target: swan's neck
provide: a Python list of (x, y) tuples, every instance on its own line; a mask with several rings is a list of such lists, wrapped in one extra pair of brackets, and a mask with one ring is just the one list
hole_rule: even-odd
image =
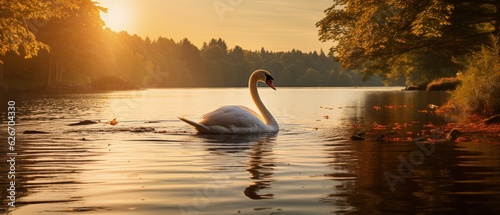
[(252, 75), (249, 81), (249, 88), (251, 96), (253, 100), (259, 111), (264, 119), (264, 123), (277, 129), (278, 125), (276, 121), (273, 116), (265, 106), (261, 100), (257, 89), (258, 82), (258, 78), (257, 77)]

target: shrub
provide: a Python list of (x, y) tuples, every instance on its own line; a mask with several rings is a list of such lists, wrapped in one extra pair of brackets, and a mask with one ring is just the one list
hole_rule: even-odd
[(437, 90), (455, 90), (457, 86), (461, 83), (461, 79), (458, 77), (450, 77), (448, 78), (442, 78), (431, 81), (429, 84), (427, 84), (426, 90), (428, 91), (432, 90), (436, 91)]
[(491, 36), (491, 45), (487, 46), (484, 44), (480, 50), (469, 55), (462, 62), (456, 62), (462, 64), (464, 69), (461, 73), (462, 84), (458, 86), (456, 90), (451, 93), (451, 96), (448, 102), (448, 106), (456, 108), (460, 111), (468, 115), (472, 114), (476, 114), (484, 116), (490, 116), (500, 113), (500, 38), (497, 36)]

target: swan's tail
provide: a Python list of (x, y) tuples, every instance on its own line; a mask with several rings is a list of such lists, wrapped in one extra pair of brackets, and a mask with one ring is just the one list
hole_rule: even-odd
[(195, 122), (184, 118), (182, 117), (177, 117), (181, 120), (194, 127), (195, 127), (195, 128), (198, 132), (202, 132), (207, 130), (207, 127), (206, 126)]

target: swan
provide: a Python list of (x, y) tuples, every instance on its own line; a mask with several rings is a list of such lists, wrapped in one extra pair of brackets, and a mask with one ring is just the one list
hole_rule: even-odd
[(177, 117), (192, 126), (196, 129), (198, 133), (227, 134), (238, 134), (265, 133), (278, 132), (279, 126), (277, 122), (261, 100), (257, 88), (258, 82), (264, 82), (275, 91), (276, 89), (273, 83), (273, 77), (268, 71), (260, 69), (253, 72), (249, 79), (248, 85), (251, 96), (261, 115), (247, 107), (236, 105), (223, 106), (202, 116), (199, 122), (195, 122), (181, 117)]

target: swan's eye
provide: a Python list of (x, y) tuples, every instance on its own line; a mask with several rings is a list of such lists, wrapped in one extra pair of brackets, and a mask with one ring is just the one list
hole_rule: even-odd
[(273, 77), (267, 74), (265, 75), (266, 77), (266, 82), (269, 81), (274, 80)]
[(271, 76), (266, 74), (266, 81), (265, 81), (268, 86), (275, 90), (276, 90), (276, 89), (273, 83), (272, 84), (273, 77)]

